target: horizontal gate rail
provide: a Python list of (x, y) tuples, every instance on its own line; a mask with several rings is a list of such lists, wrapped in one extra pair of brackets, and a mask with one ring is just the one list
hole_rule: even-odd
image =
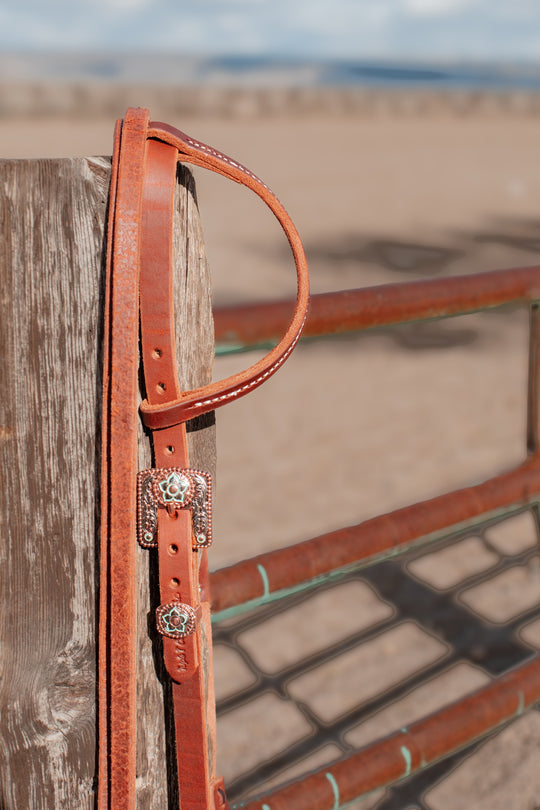
[(244, 810), (335, 810), (367, 793), (399, 781), (478, 740), (516, 718), (540, 700), (540, 657), (535, 657), (528, 663), (496, 679), (489, 685), (384, 739), (375, 742), (344, 759), (304, 777), (285, 787), (243, 804)]
[[(449, 317), (501, 306), (511, 302), (532, 302), (540, 299), (540, 266), (506, 269), (475, 274), (383, 285), (360, 289), (314, 295), (310, 298), (310, 307), (302, 337), (316, 337), (421, 320)], [(287, 327), (293, 311), (293, 301), (286, 300), (273, 302), (216, 308), (214, 312), (215, 332), (218, 353), (245, 350), (274, 343)]]
[(463, 528), (492, 516), (514, 511), (540, 501), (540, 456), (533, 456), (522, 465), (508, 472), (477, 485), (459, 490), (370, 519), (358, 525), (339, 530), (278, 550), (262, 554), (210, 574), (213, 620), (216, 622), (320, 583), (358, 567), (368, 565), (409, 549), (412, 544), (431, 541), (443, 533)]

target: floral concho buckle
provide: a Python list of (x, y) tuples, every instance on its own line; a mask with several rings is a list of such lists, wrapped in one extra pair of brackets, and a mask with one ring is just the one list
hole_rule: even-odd
[(195, 609), (189, 605), (178, 602), (172, 602), (159, 606), (156, 611), (156, 621), (158, 633), (173, 639), (184, 638), (194, 633), (197, 627), (200, 611)]
[(192, 523), (193, 549), (209, 547), (212, 541), (212, 480), (209, 474), (200, 470), (176, 468), (155, 468), (139, 471), (137, 478), (138, 510), (138, 542), (145, 548), (157, 547), (158, 508), (163, 507), (171, 513), (187, 508), (192, 509)]

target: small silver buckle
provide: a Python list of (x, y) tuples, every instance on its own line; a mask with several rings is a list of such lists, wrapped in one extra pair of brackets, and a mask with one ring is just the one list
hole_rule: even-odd
[(197, 469), (169, 468), (155, 468), (139, 471), (137, 478), (138, 514), (138, 543), (145, 548), (157, 548), (158, 507), (166, 508), (171, 514), (187, 507), (192, 510), (192, 532), (194, 549), (205, 548), (212, 544), (212, 480), (210, 474)]

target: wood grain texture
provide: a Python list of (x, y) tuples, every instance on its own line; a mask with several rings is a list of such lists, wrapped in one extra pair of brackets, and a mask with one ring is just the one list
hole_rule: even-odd
[[(99, 444), (104, 228), (111, 161), (101, 158), (0, 162), (0, 223), (2, 234), (0, 249), (0, 469), (0, 810), (90, 808), (94, 805), (96, 657), (96, 542), (99, 523)], [(177, 329), (182, 383), (201, 385), (210, 379), (213, 340), (208, 275), (191, 174), (180, 168), (177, 198), (176, 249)], [(173, 782), (172, 769), (164, 767), (167, 757), (163, 693), (169, 690), (155, 675), (161, 673), (156, 640), (148, 636), (149, 616), (155, 605), (155, 558), (143, 549), (139, 550), (139, 643), (138, 808), (162, 810), (173, 805), (166, 781)], [(214, 471), (215, 443), (212, 419), (190, 432), (191, 464)], [(141, 466), (150, 466), (149, 443), (141, 428), (139, 447)]]

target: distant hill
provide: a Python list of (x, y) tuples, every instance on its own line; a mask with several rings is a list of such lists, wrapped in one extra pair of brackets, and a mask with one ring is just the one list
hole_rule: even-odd
[(15, 52), (0, 54), (0, 81), (31, 82), (37, 81), (142, 83), (181, 86), (198, 85), (264, 87), (305, 87), (352, 86), (379, 87), (526, 90), (540, 90), (540, 64), (452, 63), (424, 63), (358, 60), (309, 61), (259, 56), (190, 57), (164, 53), (58, 53)]

